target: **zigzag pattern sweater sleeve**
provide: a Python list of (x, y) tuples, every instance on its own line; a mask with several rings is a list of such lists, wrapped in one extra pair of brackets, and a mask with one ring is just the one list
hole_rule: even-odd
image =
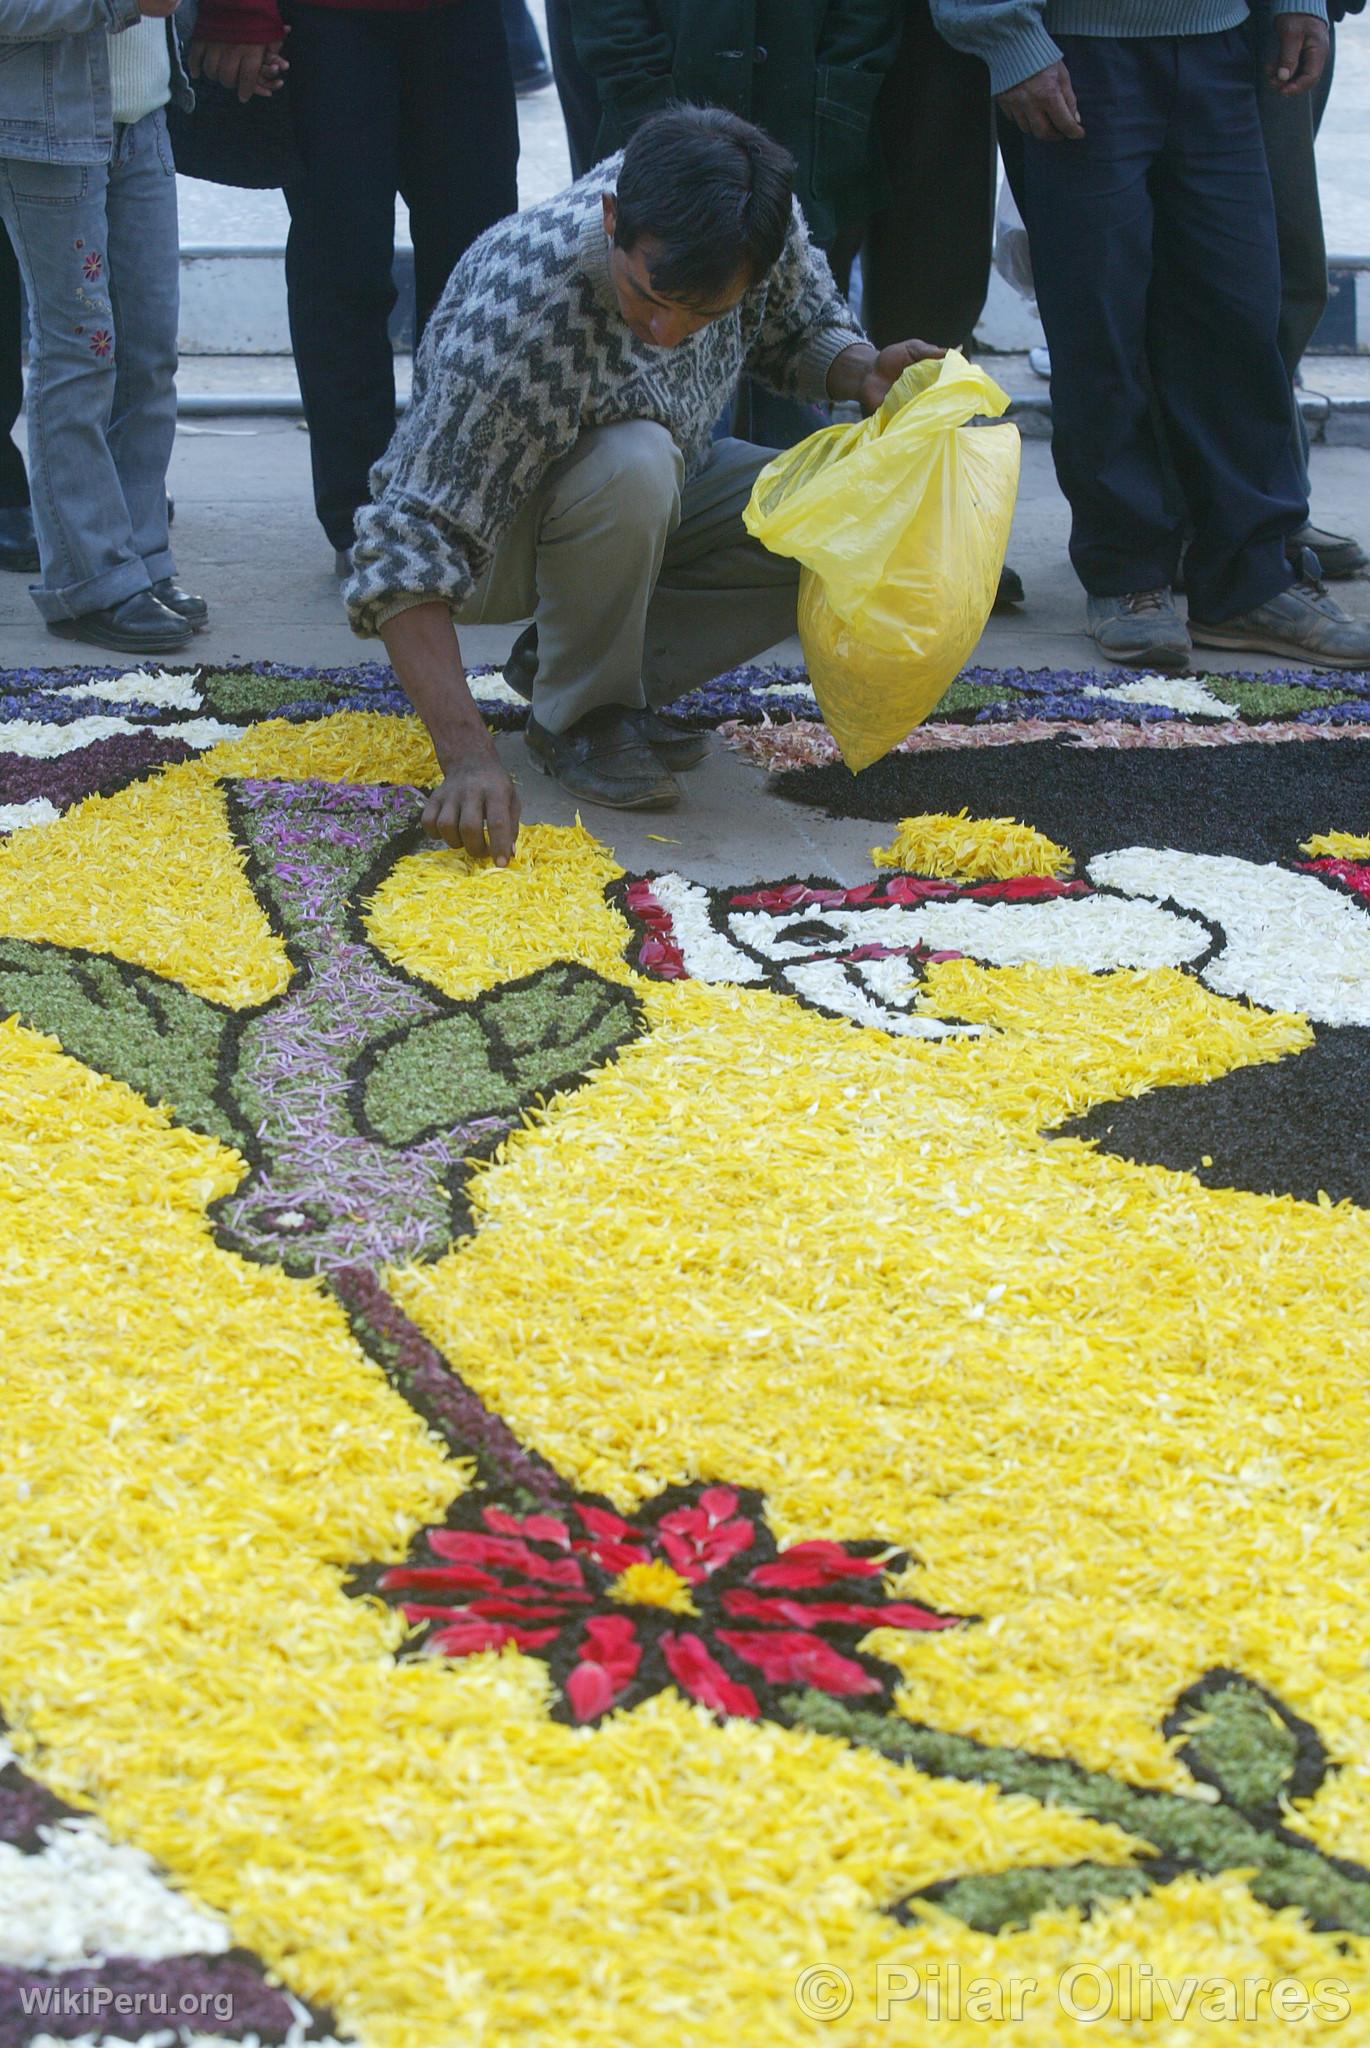
[(728, 313), (671, 350), (636, 341), (617, 308), (601, 214), (601, 195), (615, 186), (618, 160), (610, 159), (561, 196), (501, 222), (473, 245), (456, 267), (418, 349), (410, 408), (371, 478), (372, 503), (358, 512), (352, 574), (343, 591), (354, 632), (370, 637), (401, 610), (437, 599), (458, 612), (520, 508), (552, 462), (571, 451), (584, 429), (643, 419), (659, 422), (676, 439), (691, 475), (707, 455), (713, 426), (745, 366), (780, 390), (819, 397), (833, 357), (862, 336), (809, 237), (797, 207), (782, 256), (770, 274)]

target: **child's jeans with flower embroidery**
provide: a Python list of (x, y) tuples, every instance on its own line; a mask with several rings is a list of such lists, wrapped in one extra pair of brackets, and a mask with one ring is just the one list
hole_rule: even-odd
[(116, 129), (109, 164), (60, 164), (0, 157), (0, 214), (15, 246), (30, 307), (30, 372), (27, 401), (32, 499), (42, 577), (31, 593), (46, 620), (70, 618), (115, 605), (175, 571), (168, 540), (166, 477), (175, 434), (179, 260), (176, 183), (163, 110)]

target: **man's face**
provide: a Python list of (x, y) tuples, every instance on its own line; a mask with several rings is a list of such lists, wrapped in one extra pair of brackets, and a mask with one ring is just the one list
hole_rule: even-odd
[(687, 303), (656, 292), (651, 283), (652, 269), (662, 250), (653, 237), (640, 239), (631, 251), (612, 245), (616, 222), (616, 204), (612, 194), (603, 195), (604, 225), (610, 240), (610, 272), (622, 317), (638, 341), (671, 349), (732, 309), (740, 300), (752, 281), (744, 272), (718, 301), (708, 304)]

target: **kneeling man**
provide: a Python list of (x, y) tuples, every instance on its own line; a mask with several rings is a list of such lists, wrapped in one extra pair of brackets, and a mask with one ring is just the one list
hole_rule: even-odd
[(518, 835), (518, 800), (467, 688), (454, 625), (533, 618), (505, 672), (532, 699), (525, 743), (547, 771), (580, 800), (623, 808), (667, 808), (679, 799), (673, 774), (701, 758), (704, 741), (659, 719), (655, 708), (793, 631), (798, 569), (748, 538), (740, 518), (758, 472), (774, 451), (711, 435), (743, 372), (793, 396), (855, 400), (873, 411), (908, 363), (943, 352), (912, 340), (877, 351), (863, 336), (792, 200), (791, 159), (763, 132), (720, 108), (680, 108), (649, 118), (624, 150), (561, 195), (495, 225), (460, 260), (419, 347), (411, 407), (372, 478), (373, 503), (360, 512), (346, 599), (354, 631), (382, 637), (400, 681), (430, 732), (444, 778), (423, 813), (427, 830), (504, 865)]

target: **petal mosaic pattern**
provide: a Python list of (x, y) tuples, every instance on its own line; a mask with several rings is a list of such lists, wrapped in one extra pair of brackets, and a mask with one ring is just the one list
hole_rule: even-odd
[[(269, 669), (4, 677), (0, 897), (0, 1709), (0, 2046), (240, 2041), (411, 2048), (982, 2040), (987, 2017), (1028, 2048), (1289, 2039), (1347, 2040), (1370, 2003), (1370, 1762), (1364, 1739), (1367, 1222), (1363, 1132), (1366, 678), (966, 675), (900, 758), (841, 786), (872, 826), (873, 880), (761, 876), (718, 890), (679, 872), (626, 876), (587, 832), (533, 826), (499, 881), (419, 838), (425, 746), (386, 672)], [(803, 676), (745, 670), (676, 708), (758, 746), (814, 744)]]

